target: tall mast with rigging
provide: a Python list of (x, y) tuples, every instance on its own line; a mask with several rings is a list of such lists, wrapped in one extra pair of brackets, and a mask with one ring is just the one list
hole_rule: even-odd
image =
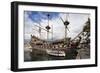
[(69, 23), (68, 18), (66, 14), (66, 20), (64, 21), (61, 16), (60, 18), (62, 21), (65, 27), (65, 38), (64, 42), (66, 45), (67, 41), (67, 29), (69, 32), (68, 26), (70, 22)]
[(49, 38), (49, 30), (51, 29), (49, 25), (49, 16), (51, 15), (47, 14), (48, 20), (48, 24), (45, 28), (47, 29), (47, 41)]

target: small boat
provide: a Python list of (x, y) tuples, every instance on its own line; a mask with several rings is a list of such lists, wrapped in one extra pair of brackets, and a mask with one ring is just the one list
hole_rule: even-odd
[(46, 50), (47, 54), (54, 56), (57, 56), (62, 57), (66, 55), (64, 51), (54, 50), (48, 49)]

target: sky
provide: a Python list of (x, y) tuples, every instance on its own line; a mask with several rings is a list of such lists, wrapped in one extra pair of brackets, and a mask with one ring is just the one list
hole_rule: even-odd
[[(48, 24), (48, 19), (47, 15), (49, 14), (50, 15), (49, 18), (49, 26), (51, 27), (49, 35), (49, 40), (53, 39), (52, 38), (52, 36), (54, 40), (63, 39), (65, 36), (65, 27), (61, 19), (60, 20), (60, 16), (63, 20), (64, 21), (66, 21), (66, 19), (71, 23), (68, 25), (69, 31), (67, 29), (67, 37), (69, 37), (73, 38), (77, 35), (82, 31), (83, 27), (84, 26), (86, 21), (88, 20), (89, 14), (77, 13), (68, 13), (52, 12), (47, 12), (31, 11), (24, 11), (24, 28), (25, 26), (24, 31), (24, 35), (25, 39), (29, 39), (31, 38), (31, 34), (34, 35), (39, 38), (44, 39), (46, 40), (47, 38), (47, 31), (44, 30), (45, 28)], [(40, 36), (38, 30), (39, 32), (39, 27), (36, 26), (40, 26), (42, 27), (41, 32), (41, 38)], [(53, 37), (52, 34), (52, 29), (53, 31)]]

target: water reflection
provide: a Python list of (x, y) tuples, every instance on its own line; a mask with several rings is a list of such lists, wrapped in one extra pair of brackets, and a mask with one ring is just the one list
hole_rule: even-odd
[(32, 60), (30, 54), (32, 50), (28, 48), (25, 48), (24, 51), (24, 61), (31, 61)]

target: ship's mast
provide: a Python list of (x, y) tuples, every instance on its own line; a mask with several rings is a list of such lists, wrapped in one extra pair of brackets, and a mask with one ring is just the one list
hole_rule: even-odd
[(49, 30), (51, 29), (49, 25), (49, 17), (50, 15), (49, 14), (47, 15), (48, 19), (48, 24), (45, 28), (47, 29), (47, 41), (49, 38)]
[(69, 23), (69, 21), (67, 19), (64, 23), (65, 29), (65, 43), (67, 43), (67, 31)]
[(41, 24), (39, 22), (40, 27), (39, 28), (39, 35), (41, 39)]
[(67, 17), (66, 15), (66, 20), (64, 21), (60, 16), (60, 18), (62, 21), (65, 27), (65, 36), (64, 43), (67, 44), (67, 30), (70, 30), (68, 28), (69, 22)]

